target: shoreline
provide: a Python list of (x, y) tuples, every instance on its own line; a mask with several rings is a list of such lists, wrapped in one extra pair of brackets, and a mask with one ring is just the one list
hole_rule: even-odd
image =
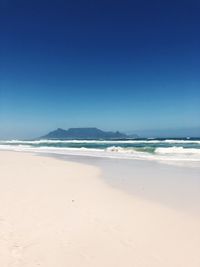
[[(27, 267), (40, 266), (44, 267), (69, 266), (77, 267), (90, 266), (120, 267), (125, 266), (186, 267), (190, 266), (195, 267), (200, 265), (199, 249), (200, 245), (200, 217), (196, 210), (195, 217), (192, 212), (184, 212), (156, 199), (151, 199), (150, 193), (156, 195), (160, 191), (163, 196), (163, 189), (157, 178), (148, 183), (148, 179), (141, 180), (142, 174), (138, 172), (141, 167), (137, 161), (132, 167), (127, 169), (126, 174), (133, 172), (135, 178), (133, 186), (137, 192), (128, 194), (119, 187), (123, 184), (113, 184), (113, 179), (117, 177), (117, 181), (125, 173), (123, 169), (119, 172), (119, 160), (96, 160), (96, 166), (86, 159), (81, 162), (64, 161), (50, 157), (19, 152), (0, 151), (0, 232), (2, 238), (0, 242), (0, 266)], [(144, 173), (150, 180), (156, 172), (150, 163), (151, 168)], [(196, 178), (184, 185), (184, 193), (186, 189), (191, 193), (188, 184), (192, 183), (191, 190), (197, 180)], [(198, 206), (199, 203), (192, 203), (199, 200), (195, 193), (190, 205), (194, 204)], [(172, 199), (167, 187), (165, 198)], [(169, 186), (177, 186), (180, 181), (181, 176), (174, 183)], [(163, 168), (163, 173), (170, 169), (167, 165)], [(151, 189), (157, 186), (157, 191)], [(145, 186), (144, 190), (138, 190)], [(112, 181), (108, 180), (109, 176)], [(176, 189), (173, 194), (177, 193)]]
[[(200, 217), (200, 194), (199, 190), (200, 186), (200, 181), (199, 177), (200, 173), (200, 165), (194, 168), (190, 166), (170, 165), (163, 162), (135, 159), (119, 159), (95, 157), (63, 155), (46, 153), (48, 154), (39, 153), (35, 155), (49, 157), (71, 162), (84, 164), (96, 167), (101, 170), (100, 178), (109, 186), (132, 196), (147, 200), (148, 201), (160, 203), (165, 206), (182, 212), (187, 212)], [(135, 175), (136, 172), (137, 178)]]
[[(72, 140), (64, 141), (60, 140), (56, 141), (55, 140), (23, 141), (12, 140), (10, 141), (0, 141), (0, 151), (9, 151), (28, 152), (42, 154), (53, 154), (63, 156), (77, 157), (96, 158), (116, 159), (123, 160), (138, 160), (162, 163), (162, 164), (173, 165), (183, 167), (185, 166), (195, 168), (200, 168), (200, 156), (199, 149), (200, 141), (196, 141), (196, 148), (194, 147), (194, 143), (191, 143), (189, 148), (187, 143), (183, 143), (177, 142), (181, 140), (171, 140), (171, 142), (168, 140), (162, 141), (165, 143), (158, 143), (161, 141), (155, 140), (148, 140), (146, 146), (141, 147), (135, 146), (135, 147), (128, 143), (131, 147), (126, 147), (126, 143), (119, 143), (113, 141), (115, 143), (110, 143), (111, 141), (99, 141), (99, 143), (95, 140), (87, 141), (89, 140), (83, 140), (82, 143), (78, 140)], [(90, 147), (90, 145), (96, 143), (96, 146)], [(165, 147), (162, 145), (167, 143), (169, 145)], [(135, 141), (132, 145), (134, 144), (140, 141)], [(99, 146), (100, 142), (102, 142), (100, 148)], [(66, 144), (70, 144), (69, 146), (65, 146)], [(156, 148), (155, 144), (159, 144)], [(190, 142), (185, 140), (184, 140), (184, 142)], [(88, 144), (90, 144), (89, 148)]]

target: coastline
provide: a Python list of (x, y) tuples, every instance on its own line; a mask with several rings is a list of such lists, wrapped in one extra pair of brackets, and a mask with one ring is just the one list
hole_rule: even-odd
[[(125, 171), (127, 176), (132, 171), (135, 182), (131, 185), (122, 181), (126, 166), (120, 171), (119, 160), (110, 160), (106, 159), (93, 163), (85, 158), (81, 162), (74, 157), (70, 160), (64, 161), (50, 157), (36, 156), (29, 153), (0, 151), (0, 232), (1, 236), (0, 247), (0, 266), (25, 267), (40, 266), (44, 267), (67, 266), (79, 267), (86, 266), (120, 267), (124, 266), (187, 267), (199, 267), (200, 263), (199, 249), (200, 245), (200, 215), (197, 209), (190, 211), (191, 206), (198, 207), (198, 186), (194, 192), (195, 184), (199, 186), (197, 176), (188, 181), (185, 172), (173, 172), (178, 178), (172, 181), (171, 173), (179, 167), (171, 167), (163, 164), (160, 171), (157, 165), (152, 167), (152, 163), (147, 163), (145, 173), (139, 161), (132, 161), (133, 166)], [(171, 202), (164, 203), (161, 197), (166, 200), (166, 196), (175, 203), (179, 200), (187, 204), (190, 195), (189, 212), (186, 206), (179, 210), (179, 205), (173, 207)], [(159, 171), (163, 174), (168, 172), (170, 180), (167, 189), (166, 184), (167, 176), (163, 177), (164, 185), (159, 180)], [(185, 177), (183, 187), (180, 184), (182, 175)], [(131, 191), (127, 194), (129, 188), (135, 188), (135, 192)], [(188, 194), (188, 199), (180, 199)], [(122, 188), (125, 183), (128, 188)], [(173, 198), (179, 192), (177, 199)], [(156, 199), (151, 196), (158, 196)]]
[(190, 213), (194, 216), (200, 216), (200, 196), (199, 191), (200, 185), (200, 181), (199, 177), (200, 173), (200, 165), (190, 165), (186, 163), (184, 167), (183, 163), (179, 165), (177, 163), (173, 165), (162, 161), (161, 162), (135, 159), (118, 159), (97, 157), (74, 155), (65, 155), (46, 153), (38, 153), (37, 156), (42, 156), (60, 159), (61, 160), (84, 164), (96, 167), (101, 170), (100, 178), (102, 179), (111, 187), (129, 194), (132, 196), (147, 200), (148, 201), (161, 203), (163, 205), (175, 210)]

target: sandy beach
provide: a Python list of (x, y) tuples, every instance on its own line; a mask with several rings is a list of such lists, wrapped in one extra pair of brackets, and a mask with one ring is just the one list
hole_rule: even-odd
[[(134, 194), (134, 190), (127, 191), (119, 186), (113, 186), (102, 177), (105, 176), (106, 170), (90, 164), (63, 160), (50, 157), (38, 156), (28, 153), (0, 151), (0, 267), (7, 267), (104, 267), (200, 267), (200, 214), (197, 209), (192, 210), (186, 208), (186, 203), (180, 208), (181, 199), (177, 200), (173, 197), (178, 191), (180, 196), (190, 199), (190, 207), (197, 207), (199, 184), (195, 182), (197, 178), (192, 179), (192, 190), (190, 186), (190, 181), (183, 179), (185, 185), (180, 193), (181, 184), (173, 183), (172, 198), (170, 198), (170, 187), (162, 188), (158, 178), (162, 172), (166, 174), (165, 179), (167, 179), (168, 171), (168, 165), (155, 168), (152, 164), (148, 179), (143, 179), (143, 186), (151, 180), (157, 192), (162, 192), (163, 198), (168, 196), (169, 201), (160, 201), (161, 198), (152, 197), (149, 192), (141, 190), (142, 194)], [(140, 183), (140, 170), (146, 169), (145, 161), (133, 169), (133, 175), (135, 179), (132, 188)], [(173, 173), (182, 177), (175, 168), (169, 170), (170, 180)], [(191, 198), (186, 194), (187, 188)], [(193, 188), (195, 193), (192, 197)]]

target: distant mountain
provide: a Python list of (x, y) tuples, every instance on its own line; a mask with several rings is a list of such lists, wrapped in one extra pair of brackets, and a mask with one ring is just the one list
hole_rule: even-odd
[(71, 128), (67, 130), (66, 130), (59, 128), (56, 130), (51, 132), (44, 136), (40, 137), (40, 139), (60, 139), (64, 140), (77, 139), (81, 140), (86, 139), (124, 139), (129, 138), (129, 136), (125, 134), (118, 132), (111, 132), (103, 131), (97, 128)]

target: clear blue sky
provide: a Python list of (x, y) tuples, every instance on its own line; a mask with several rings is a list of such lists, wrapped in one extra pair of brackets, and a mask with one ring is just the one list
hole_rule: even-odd
[(182, 1), (151, 1), (147, 0), (133, 1), (66, 1), (46, 1), (42, 0), (26, 1), (2, 0), (0, 12), (0, 120), (0, 138), (16, 138), (34, 137), (45, 133), (58, 127), (64, 128), (73, 127), (95, 126), (105, 130), (138, 131), (155, 129), (159, 130), (173, 129), (179, 131), (184, 128), (193, 129), (200, 127), (200, 4), (200, 0)]

